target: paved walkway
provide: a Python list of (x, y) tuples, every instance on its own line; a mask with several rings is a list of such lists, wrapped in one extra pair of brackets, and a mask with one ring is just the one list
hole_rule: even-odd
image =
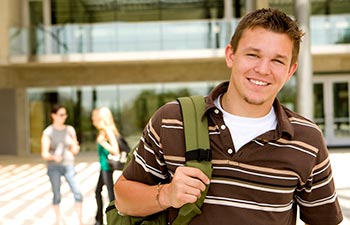
[[(38, 154), (27, 157), (0, 156), (0, 225), (49, 225), (54, 224), (54, 214), (51, 205), (52, 196), (50, 184), (46, 172), (46, 166)], [(81, 153), (77, 158), (76, 164), (77, 176), (84, 196), (83, 209), (83, 220), (86, 225), (93, 225), (96, 209), (95, 196), (94, 192), (99, 170), (99, 165), (96, 153)], [(345, 218), (341, 225), (350, 225), (350, 177), (348, 174), (350, 170), (350, 149), (346, 150), (331, 150), (331, 159), (338, 196)], [(61, 188), (62, 195), (61, 212), (64, 218), (63, 225), (78, 225), (77, 219), (73, 209), (73, 197), (66, 182), (64, 181)], [(108, 200), (106, 189), (103, 193), (105, 203), (107, 204)], [(119, 177), (119, 173), (115, 173), (115, 178)], [(304, 224), (299, 221), (298, 225)]]

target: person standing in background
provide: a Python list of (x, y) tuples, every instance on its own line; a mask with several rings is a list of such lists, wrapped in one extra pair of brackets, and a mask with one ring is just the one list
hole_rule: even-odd
[(115, 199), (113, 188), (114, 184), (113, 177), (113, 171), (108, 164), (108, 155), (119, 155), (120, 151), (117, 139), (120, 135), (120, 134), (115, 124), (111, 111), (106, 107), (102, 107), (93, 110), (92, 115), (92, 123), (98, 131), (97, 138), (96, 137), (97, 145), (97, 149), (99, 157), (100, 167), (100, 172), (96, 188), (95, 194), (97, 206), (96, 221), (95, 225), (103, 225), (103, 206), (102, 195), (101, 193), (104, 185), (106, 185), (108, 193), (109, 200), (112, 201)]
[(75, 202), (75, 209), (77, 213), (80, 225), (82, 225), (82, 205), (83, 197), (78, 186), (78, 184), (75, 178), (74, 157), (80, 152), (80, 147), (75, 130), (72, 126), (64, 124), (68, 115), (65, 107), (56, 103), (53, 107), (50, 114), (53, 123), (44, 129), (41, 139), (41, 157), (47, 162), (48, 174), (51, 183), (53, 194), (53, 206), (56, 217), (56, 225), (59, 225), (61, 220), (60, 215), (60, 209), (59, 205), (61, 201), (61, 195), (60, 191), (61, 183), (61, 176), (64, 176), (74, 196)]

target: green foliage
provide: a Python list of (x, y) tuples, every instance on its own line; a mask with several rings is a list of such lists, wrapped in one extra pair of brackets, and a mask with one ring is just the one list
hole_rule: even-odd
[(287, 83), (278, 94), (278, 98), (281, 103), (286, 106), (292, 110), (294, 110), (296, 106), (296, 87)]
[(336, 43), (337, 44), (343, 44), (350, 43), (350, 28), (347, 28), (344, 33), (344, 35), (340, 37)]
[(122, 112), (119, 112), (120, 117), (116, 120), (122, 133), (128, 136), (136, 133), (140, 133), (145, 126), (152, 115), (157, 109), (166, 103), (174, 100), (178, 97), (185, 96), (189, 96), (190, 92), (186, 89), (181, 89), (177, 91), (172, 91), (160, 93), (157, 93), (153, 90), (145, 90), (140, 93), (136, 98), (131, 106), (123, 106)]

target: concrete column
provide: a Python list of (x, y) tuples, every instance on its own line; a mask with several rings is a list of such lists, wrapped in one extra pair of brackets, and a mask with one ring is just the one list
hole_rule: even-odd
[(252, 12), (252, 11), (256, 10), (256, 0), (246, 0), (246, 13)]
[(295, 15), (301, 27), (305, 33), (301, 46), (299, 57), (299, 64), (297, 72), (297, 111), (302, 115), (312, 120), (313, 118), (314, 103), (313, 98), (313, 83), (312, 79), (313, 75), (312, 68), (312, 63), (310, 33), (310, 4), (308, 0), (295, 0), (294, 5)]
[(29, 35), (31, 31), (30, 30), (30, 15), (29, 4), (29, 0), (21, 0), (22, 5), (21, 9), (22, 19), (21, 24), (22, 22), (22, 27), (21, 44), (23, 52), (26, 56), (29, 56), (30, 54), (30, 39)]
[(42, 0), (43, 2), (43, 21), (45, 33), (45, 53), (47, 54), (51, 54), (52, 52), (52, 44), (51, 27), (52, 23), (51, 18), (51, 0)]
[(253, 11), (257, 9), (266, 8), (270, 7), (269, 6), (268, 0), (246, 0), (246, 12), (248, 13)]
[(269, 7), (269, 3), (268, 0), (255, 0), (256, 2), (256, 9), (267, 8)]
[(28, 104), (26, 89), (24, 88), (17, 88), (15, 89), (16, 115), (15, 113), (16, 119), (16, 124), (17, 144), (16, 142), (17, 150), (17, 155), (20, 156), (25, 156), (30, 155), (30, 131), (29, 112), (28, 114), (29, 106), (29, 102)]
[(224, 15), (226, 26), (226, 42), (227, 44), (230, 40), (232, 35), (232, 28), (231, 24), (233, 17), (232, 0), (224, 0)]
[[(12, 40), (10, 39), (12, 34), (10, 31), (10, 28), (14, 34), (15, 33), (19, 30), (15, 31), (14, 29), (20, 29), (22, 25), (21, 22), (22, 15), (21, 14), (21, 0), (0, 0), (0, 41), (1, 45), (0, 52), (0, 64), (5, 64), (9, 63), (11, 53), (10, 49), (11, 43)], [(16, 36), (12, 38), (17, 38)]]
[(8, 35), (9, 23), (9, 2), (12, 0), (1, 0), (0, 3), (0, 35), (0, 42), (2, 47), (0, 49), (0, 64), (5, 64), (8, 62), (9, 50), (9, 39)]

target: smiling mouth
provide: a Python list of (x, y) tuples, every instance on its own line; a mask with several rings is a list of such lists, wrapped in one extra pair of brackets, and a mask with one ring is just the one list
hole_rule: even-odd
[(269, 83), (265, 82), (253, 79), (248, 79), (249, 81), (250, 82), (256, 85), (261, 86), (267, 86), (268, 84)]

